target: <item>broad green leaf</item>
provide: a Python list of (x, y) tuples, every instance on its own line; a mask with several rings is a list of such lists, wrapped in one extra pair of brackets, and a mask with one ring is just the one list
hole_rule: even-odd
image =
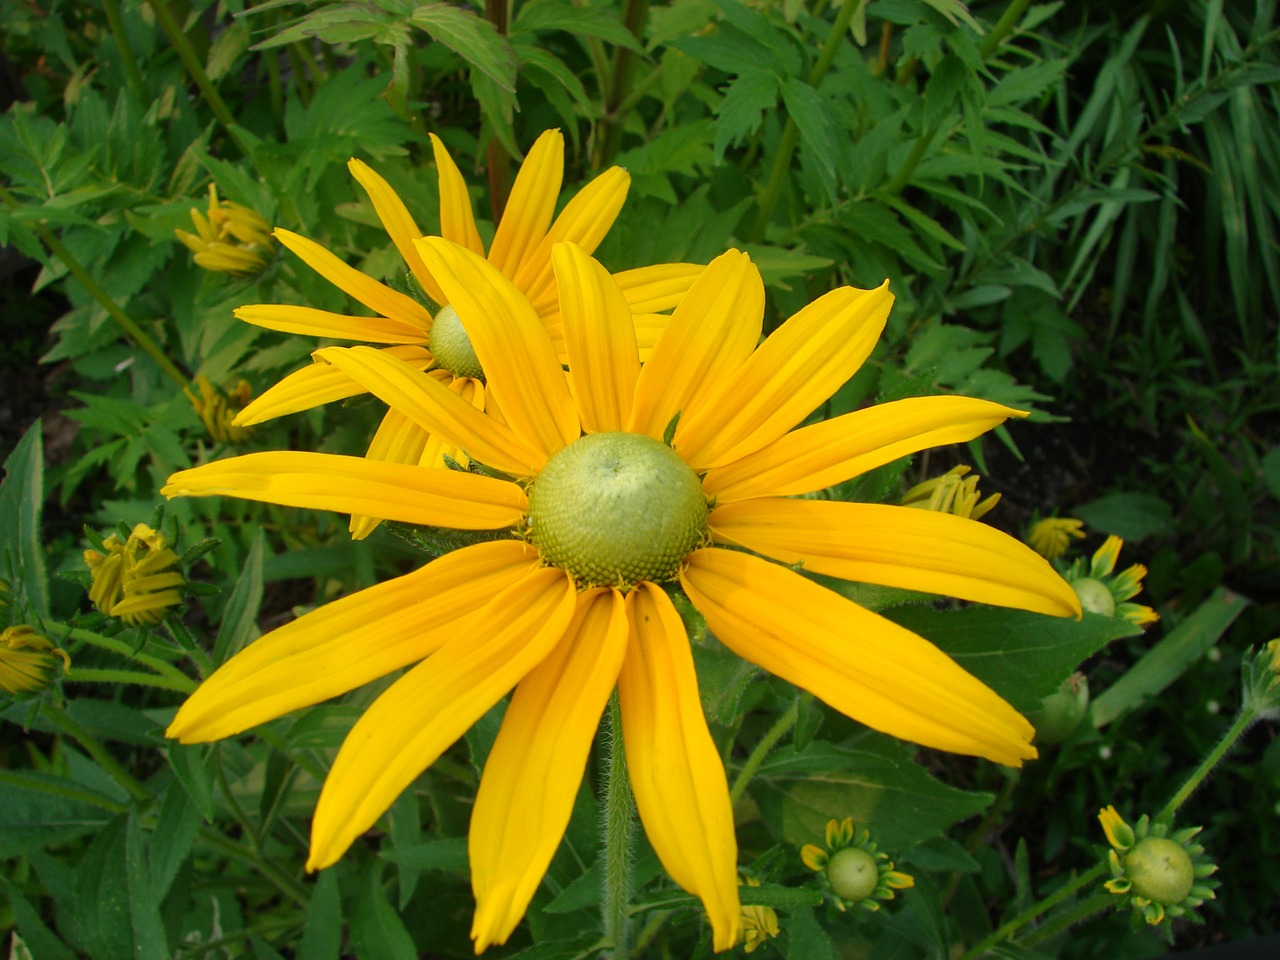
[(298, 947), (297, 960), (339, 960), (342, 943), (343, 916), (338, 883), (338, 869), (331, 868), (321, 872), (314, 886), (312, 897), (307, 907), (305, 927)]
[(263, 564), (264, 542), (263, 530), (259, 527), (255, 534), (237, 582), (222, 612), (220, 625), (213, 649), (213, 663), (219, 666), (259, 636), (257, 618), (263, 595)]
[(1037, 709), (1042, 698), (1055, 690), (1083, 661), (1112, 640), (1141, 633), (1141, 628), (1127, 622), (1088, 613), (1079, 621), (1002, 608), (982, 607), (941, 611), (926, 607), (905, 607), (884, 612), (888, 618), (930, 640), (968, 671), (990, 686), (1021, 712)]
[(831, 117), (827, 103), (814, 88), (794, 77), (789, 77), (782, 82), (781, 94), (788, 113), (799, 129), (802, 150), (814, 167), (831, 203), (835, 204), (836, 190), (836, 150), (834, 130), (836, 126)]
[(382, 858), (398, 865), (407, 866), (422, 870), (433, 870), (463, 876), (467, 875), (468, 867), (466, 838), (459, 837), (427, 840), (412, 846), (393, 849), (384, 849), (379, 854)]
[(850, 817), (874, 830), (877, 841), (888, 850), (904, 849), (941, 834), (952, 824), (982, 811), (991, 802), (990, 794), (966, 792), (943, 784), (913, 761), (914, 747), (881, 735), (867, 734), (850, 747), (817, 740), (801, 751), (788, 748), (777, 750), (765, 761), (749, 788), (765, 819), (785, 841), (797, 846), (821, 842), (828, 820)]
[(1120, 536), (1127, 541), (1139, 541), (1154, 535), (1171, 533), (1174, 528), (1173, 511), (1169, 504), (1158, 495), (1147, 493), (1122, 493), (1109, 494), (1075, 509), (1074, 513), (1091, 527), (1106, 533)]
[(16, 771), (0, 770), (0, 788), (4, 798), (0, 806), (0, 858), (9, 858), (66, 842), (99, 830), (122, 805), (112, 798), (53, 774), (35, 771)]
[(1090, 712), (1094, 725), (1100, 728), (1140, 705), (1144, 700), (1157, 695), (1178, 680), (1187, 669), (1214, 646), (1248, 604), (1249, 600), (1220, 586), (1207, 600), (1138, 660), (1119, 680), (1092, 701)]
[(146, 839), (136, 814), (131, 813), (127, 820), (125, 848), (128, 904), (133, 933), (134, 960), (167, 960), (171, 955), (167, 942), (159, 908), (161, 900), (153, 895), (154, 886), (152, 880)]
[[(0, 876), (0, 888), (12, 913), (15, 929), (25, 943), (33, 960), (76, 960), (76, 954), (45, 925), (38, 912), (21, 893), (17, 887), (4, 878)], [(15, 949), (10, 960), (18, 960), (19, 955)]]
[(532, 32), (558, 30), (580, 37), (594, 37), (641, 54), (644, 49), (611, 8), (581, 6), (560, 0), (531, 0), (520, 5), (513, 24), (512, 34), (525, 31)]
[(77, 866), (75, 878), (75, 902), (71, 905), (78, 932), (88, 954), (96, 960), (132, 960), (134, 934), (131, 916), (128, 874), (126, 860), (126, 833), (127, 815), (119, 815), (95, 836)]
[(794, 908), (788, 913), (785, 923), (780, 924), (787, 946), (785, 955), (792, 960), (836, 960), (840, 955), (837, 951), (829, 935), (818, 922), (813, 908)]
[(10, 585), (17, 607), (34, 618), (48, 617), (50, 613), (47, 576), (39, 529), (43, 497), (43, 456), (41, 422), (37, 420), (23, 436), (4, 463), (5, 477), (0, 486), (0, 574)]
[(202, 820), (201, 811), (192, 800), (181, 783), (173, 782), (166, 791), (149, 843), (149, 859), (151, 886), (149, 896), (156, 903), (163, 901), (182, 865), (190, 854)]
[(358, 960), (417, 960), (418, 952), (403, 922), (388, 899), (381, 883), (382, 863), (376, 860), (369, 863), (350, 916), (350, 931), (351, 945)]
[(168, 744), (167, 754), (169, 761), (186, 792), (206, 821), (212, 822), (214, 816), (212, 752), (216, 747), (204, 744), (185, 745), (175, 741)]

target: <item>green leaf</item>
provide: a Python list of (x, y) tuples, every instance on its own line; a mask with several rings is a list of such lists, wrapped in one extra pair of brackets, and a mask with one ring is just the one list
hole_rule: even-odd
[(781, 85), (781, 95), (789, 115), (799, 129), (801, 147), (815, 169), (831, 203), (835, 204), (836, 190), (836, 170), (835, 165), (836, 151), (834, 131), (836, 125), (829, 114), (827, 103), (815, 89), (797, 78), (789, 76)]
[(1151, 536), (1169, 534), (1174, 530), (1173, 511), (1167, 502), (1155, 494), (1141, 493), (1115, 493), (1107, 495), (1078, 508), (1073, 512), (1090, 526), (1105, 533), (1117, 535), (1128, 541), (1139, 541)]
[(1117, 682), (1093, 700), (1089, 711), (1095, 727), (1102, 727), (1140, 705), (1146, 699), (1157, 695), (1180, 678), (1186, 670), (1216, 644), (1250, 601), (1220, 586), (1207, 600), (1137, 661)]
[(913, 761), (914, 747), (881, 735), (866, 734), (852, 748), (817, 740), (804, 750), (786, 748), (775, 751), (752, 780), (750, 790), (764, 816), (785, 841), (797, 846), (821, 841), (828, 820), (853, 817), (859, 824), (869, 826), (884, 849), (901, 850), (941, 834), (956, 822), (981, 812), (991, 802), (990, 794), (963, 791), (941, 783)]
[(47, 574), (39, 530), (43, 495), (43, 458), (41, 422), (37, 420), (26, 432), (4, 463), (5, 476), (0, 488), (0, 574), (9, 584), (18, 608), (32, 618), (46, 617), (50, 615)]
[(339, 960), (341, 952), (343, 919), (338, 880), (338, 869), (329, 869), (320, 873), (306, 912), (306, 921), (301, 940), (298, 946), (297, 960)]
[(263, 530), (259, 527), (256, 531), (241, 573), (222, 613), (220, 625), (213, 649), (213, 663), (220, 665), (244, 647), (259, 635), (257, 619), (263, 596), (263, 564), (264, 542)]
[(63, 843), (99, 830), (110, 818), (109, 810), (120, 810), (120, 805), (110, 798), (56, 775), (35, 771), (0, 771), (0, 787), (3, 791), (3, 801), (0, 805), (0, 858), (8, 858)]
[(422, 870), (433, 870), (461, 876), (467, 875), (468, 865), (466, 839), (459, 837), (428, 840), (412, 846), (381, 851), (380, 856), (384, 859), (402, 866), (409, 866)]
[(796, 908), (791, 911), (782, 927), (787, 943), (786, 956), (792, 960), (836, 960), (840, 955), (837, 951), (830, 937), (817, 920), (813, 908)]
[(355, 902), (350, 920), (351, 945), (358, 960), (417, 960), (418, 952), (403, 922), (388, 899), (381, 883), (382, 862), (370, 861)]
[(1262, 458), (1261, 463), (1262, 477), (1268, 489), (1275, 498), (1280, 499), (1280, 445), (1268, 451)]
[(149, 864), (146, 839), (136, 815), (131, 813), (128, 818), (126, 829), (126, 855), (127, 895), (133, 934), (134, 960), (167, 960), (171, 955), (167, 942), (159, 908), (160, 900), (153, 895), (154, 887)]
[(132, 960), (134, 931), (131, 918), (128, 876), (126, 864), (126, 834), (127, 815), (119, 815), (96, 835), (77, 867), (75, 877), (75, 901), (71, 906), (79, 934), (88, 954), (96, 960)]
[(500, 89), (514, 95), (517, 69), (516, 58), (507, 39), (497, 33), (491, 24), (474, 13), (443, 2), (429, 2), (418, 5), (409, 18), (410, 23), (425, 30), (433, 38), (458, 54), (477, 71), (490, 79)]
[(531, 0), (520, 5), (513, 26), (512, 33), (560, 30), (578, 37), (594, 37), (642, 54), (644, 49), (626, 27), (613, 9), (575, 5), (561, 0)]
[(149, 896), (157, 905), (165, 898), (179, 870), (190, 854), (202, 820), (201, 812), (180, 783), (172, 783), (166, 792), (150, 841), (149, 856), (151, 884)]
[[(43, 960), (76, 960), (76, 954), (44, 924), (39, 913), (22, 895), (18, 888), (0, 876), (0, 887), (12, 913), (15, 927), (30, 951), (29, 956)], [(16, 960), (16, 950), (10, 960)]]
[(1039, 707), (1041, 699), (1050, 693), (1088, 657), (1113, 640), (1141, 633), (1141, 628), (1127, 622), (1089, 613), (1079, 621), (1016, 610), (986, 607), (939, 611), (924, 606), (886, 610), (885, 616), (931, 641), (968, 671), (988, 685), (1023, 713)]
[(167, 752), (169, 761), (186, 792), (206, 821), (212, 822), (214, 816), (212, 752), (216, 747), (203, 744), (181, 744), (175, 741), (169, 744)]
[(725, 89), (723, 98), (716, 109), (714, 153), (716, 164), (721, 163), (727, 148), (742, 143), (760, 128), (765, 112), (775, 108), (779, 97), (780, 80), (776, 74), (762, 70), (748, 70), (733, 79)]

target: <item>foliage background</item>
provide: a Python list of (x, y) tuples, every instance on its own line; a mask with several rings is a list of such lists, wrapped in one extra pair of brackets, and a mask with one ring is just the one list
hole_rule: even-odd
[[(1274, 2), (1009, 4), (927, 0), (757, 3), (517, 0), (510, 10), (435, 2), (2, 2), (6, 112), (0, 120), (6, 388), (0, 411), (0, 550), (11, 592), (8, 623), (39, 623), (97, 683), (68, 677), (38, 699), (0, 704), (1, 921), (39, 957), (360, 956), (469, 955), (464, 837), (469, 796), (498, 718), (492, 715), (391, 810), (381, 833), (318, 879), (301, 874), (307, 818), (329, 757), (372, 689), (209, 749), (167, 745), (160, 733), (190, 677), (290, 616), (415, 562), (415, 549), (387, 533), (353, 545), (340, 518), (230, 502), (175, 501), (163, 516), (188, 547), (214, 540), (190, 576), (210, 586), (161, 631), (126, 631), (91, 613), (82, 588), (84, 533), (150, 519), (168, 473), (223, 453), (172, 381), (103, 304), (109, 301), (153, 339), (182, 375), (262, 389), (304, 362), (315, 345), (237, 323), (230, 310), (246, 302), (293, 302), (342, 311), (345, 299), (284, 253), (247, 280), (201, 271), (173, 237), (214, 181), (220, 192), (394, 284), (404, 268), (344, 165), (358, 155), (390, 180), (423, 225), (438, 222), (427, 131), (439, 134), (471, 180), (480, 217), (494, 221), (523, 149), (549, 125), (566, 133), (571, 185), (616, 162), (632, 173), (631, 198), (598, 256), (612, 269), (746, 248), (766, 274), (772, 323), (836, 284), (892, 282), (898, 300), (884, 344), (825, 414), (915, 393), (962, 392), (1032, 409), (1034, 424), (884, 469), (837, 496), (883, 500), (963, 459), (1005, 498), (989, 521), (1020, 534), (1034, 515), (1070, 514), (1127, 539), (1124, 561), (1148, 564), (1147, 592), (1163, 623), (1138, 637), (1105, 622), (1048, 637), (1040, 620), (984, 622), (860, 593), (962, 656), (968, 630), (976, 665), (1001, 630), (1014, 652), (1043, 640), (1057, 656), (1017, 660), (1009, 676), (983, 676), (1026, 709), (1082, 661), (1105, 708), (1021, 776), (877, 738), (706, 646), (698, 648), (707, 711), (735, 776), (748, 771), (738, 809), (744, 863), (765, 880), (785, 932), (762, 949), (792, 957), (953, 955), (1090, 863), (1100, 839), (1094, 816), (1108, 802), (1131, 814), (1158, 808), (1215, 740), (1237, 702), (1240, 652), (1280, 632), (1279, 387), (1280, 70)], [(1186, 808), (1223, 868), (1224, 887), (1199, 928), (1178, 928), (1182, 946), (1277, 931), (1279, 745), (1263, 726)], [(598, 938), (597, 825), (590, 772), (569, 835), (524, 929), (498, 956), (589, 956)], [(856, 921), (823, 905), (795, 850), (839, 816), (864, 818), (919, 884), (890, 909)], [(635, 897), (639, 956), (705, 953), (696, 913), (641, 850)], [(260, 427), (251, 446), (360, 453), (377, 414), (372, 404), (315, 411)], [(1006, 946), (1012, 956), (1145, 957), (1168, 949), (1153, 933), (1105, 915), (1076, 930)], [(751, 773), (752, 748), (780, 728), (779, 740)], [(151, 675), (147, 683), (108, 682), (122, 668)]]

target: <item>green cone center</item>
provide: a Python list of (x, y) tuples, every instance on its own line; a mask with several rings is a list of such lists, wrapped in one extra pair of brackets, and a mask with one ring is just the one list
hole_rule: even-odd
[(826, 867), (826, 873), (833, 892), (842, 899), (851, 903), (858, 903), (874, 895), (880, 879), (878, 866), (874, 857), (865, 851), (856, 847), (847, 847), (833, 853)]
[(1164, 906), (1178, 904), (1190, 893), (1194, 883), (1194, 867), (1190, 855), (1180, 844), (1167, 838), (1148, 837), (1139, 841), (1125, 857), (1125, 871), (1131, 880), (1133, 892)]
[(1114, 596), (1106, 585), (1097, 579), (1093, 578), (1083, 578), (1075, 581), (1071, 584), (1079, 599), (1084, 610), (1090, 612), (1109, 617), (1115, 616), (1116, 604)]
[(437, 364), (457, 376), (483, 379), (483, 370), (475, 353), (470, 339), (461, 322), (456, 310), (450, 305), (446, 305), (437, 313), (430, 331), (428, 344)]
[(529, 536), (546, 563), (566, 569), (580, 586), (612, 585), (626, 590), (640, 581), (662, 581), (676, 578), (681, 559), (697, 546), (707, 530), (708, 505), (698, 478), (673, 449), (647, 436), (628, 433), (603, 433), (584, 436), (552, 456), (529, 490)]

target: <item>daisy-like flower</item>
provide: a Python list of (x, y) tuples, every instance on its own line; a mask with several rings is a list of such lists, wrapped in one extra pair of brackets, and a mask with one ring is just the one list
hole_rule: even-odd
[(759, 345), (765, 294), (758, 269), (738, 250), (719, 257), (696, 279), (642, 365), (626, 298), (606, 270), (573, 243), (552, 250), (572, 379), (534, 308), (511, 280), (472, 251), (429, 237), (416, 247), (464, 322), (503, 420), (479, 412), (438, 381), (385, 352), (358, 346), (317, 352), (409, 420), (456, 445), (489, 470), (481, 474), (304, 452), (254, 453), (176, 473), (163, 490), (168, 495), (222, 495), (462, 529), (511, 531), (511, 538), (463, 547), (414, 572), (328, 605), (260, 638), (221, 668), (183, 705), (168, 733), (187, 743), (222, 738), (416, 663), (368, 708), (344, 742), (322, 790), (313, 822), (310, 869), (334, 863), (410, 783), (508, 690), (516, 688), (482, 775), (469, 832), (476, 950), (505, 941), (524, 913), (563, 835), (603, 707), (616, 685), (629, 775), (644, 830), (671, 877), (705, 904), (716, 951), (730, 947), (741, 931), (735, 841), (725, 771), (702, 714), (688, 637), (667, 589), (684, 592), (725, 646), (871, 727), (918, 743), (1015, 765), (1035, 756), (1031, 726), (999, 696), (922, 638), (819, 585), (791, 568), (1070, 617), (1081, 611), (1071, 588), (1030, 548), (986, 525), (947, 514), (886, 505), (795, 499), (929, 446), (969, 440), (1018, 412), (992, 402), (951, 396), (901, 400), (793, 430), (863, 364), (882, 331), (893, 299), (887, 290), (836, 289), (798, 312)]
[(164, 536), (146, 524), (137, 523), (125, 540), (113, 533), (101, 541), (105, 551), (85, 550), (83, 556), (92, 578), (89, 598), (100, 611), (131, 626), (158, 624), (170, 609), (183, 603), (179, 588), (186, 582), (177, 568), (178, 557)]
[(1134, 826), (1129, 826), (1112, 805), (1099, 812), (1099, 819), (1111, 848), (1107, 854), (1112, 876), (1104, 885), (1106, 890), (1115, 895), (1149, 925), (1158, 925), (1168, 917), (1197, 919), (1193, 911), (1206, 900), (1215, 898), (1216, 880), (1210, 879), (1218, 867), (1204, 856), (1204, 847), (1193, 840), (1202, 828), (1194, 827), (1174, 831), (1168, 823), (1152, 822), (1146, 814), (1140, 817)]
[(1118, 536), (1110, 535), (1088, 561), (1078, 557), (1064, 575), (1078, 595), (1085, 610), (1095, 613), (1124, 620), (1139, 626), (1145, 626), (1159, 620), (1159, 614), (1150, 606), (1128, 602), (1142, 590), (1142, 581), (1148, 571), (1144, 565), (1134, 564), (1117, 574), (1115, 570), (1124, 541)]
[[(392, 187), (367, 164), (354, 158), (348, 164), (417, 284), (441, 309), (433, 316), (426, 306), (356, 270), (317, 243), (288, 230), (276, 229), (274, 236), (315, 271), (374, 313), (375, 317), (344, 315), (299, 305), (258, 304), (239, 307), (234, 314), (241, 320), (277, 331), (372, 344), (430, 374), (482, 411), (486, 404), (483, 369), (447, 293), (415, 249), (415, 241), (426, 235)], [(619, 213), (629, 188), (630, 176), (622, 167), (611, 167), (584, 187), (552, 222), (563, 178), (564, 142), (558, 130), (548, 130), (538, 138), (521, 167), (487, 253), (488, 262), (524, 294), (563, 355), (563, 331), (551, 263), (551, 249), (556, 242), (573, 242), (591, 253), (604, 238)], [(235, 426), (246, 426), (366, 392), (364, 387), (334, 365), (316, 364), (291, 374), (247, 406), (234, 420)], [(625, 271), (615, 277), (634, 316), (641, 347), (650, 347), (667, 318), (658, 312), (672, 308), (702, 268), (692, 264), (665, 264)], [(458, 448), (393, 409), (385, 415), (366, 456), (383, 461), (443, 466), (445, 456), (461, 459)], [(486, 254), (475, 220), (464, 178), (439, 138), (431, 134), (439, 182), (440, 235), (482, 256)], [(357, 540), (366, 536), (377, 526), (377, 518), (353, 517), (351, 532)]]
[(896, 869), (886, 853), (880, 851), (866, 827), (855, 827), (852, 817), (840, 821), (829, 819), (825, 832), (825, 848), (807, 843), (801, 850), (802, 861), (810, 869), (822, 874), (832, 894), (835, 905), (843, 912), (853, 905), (872, 912), (880, 910), (880, 901), (893, 899), (897, 890), (908, 889), (914, 886), (914, 877)]

